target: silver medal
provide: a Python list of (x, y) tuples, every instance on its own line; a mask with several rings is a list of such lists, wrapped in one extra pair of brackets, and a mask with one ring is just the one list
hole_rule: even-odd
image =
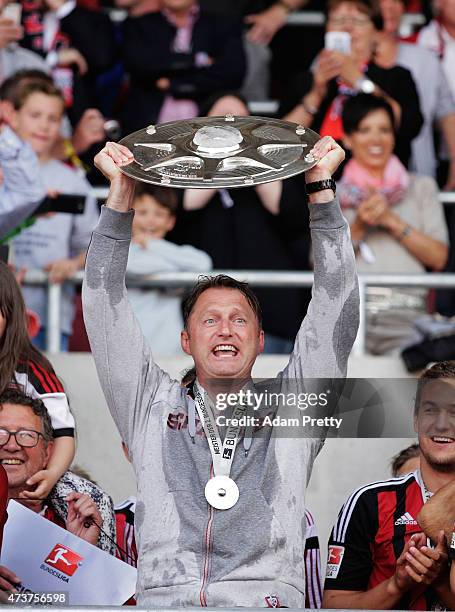
[(220, 510), (224, 510), (232, 508), (237, 502), (239, 498), (239, 490), (236, 482), (227, 476), (221, 475), (212, 478), (208, 481), (205, 487), (205, 496), (208, 503), (213, 507)]

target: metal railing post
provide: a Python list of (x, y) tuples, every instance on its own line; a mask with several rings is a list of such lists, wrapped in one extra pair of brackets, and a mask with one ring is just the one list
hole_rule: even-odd
[[(257, 114), (261, 115), (266, 114), (274, 114), (277, 112), (279, 105), (279, 101), (271, 99), (269, 100), (264, 100), (252, 101), (249, 105), (250, 110), (253, 114)], [(449, 192), (440, 191), (438, 194), (438, 198), (441, 203), (447, 205), (455, 205), (455, 191), (447, 191)], [(108, 187), (93, 187), (90, 192), (92, 196), (101, 201), (107, 199), (109, 191)]]
[(60, 319), (61, 291), (62, 285), (48, 282), (48, 306), (47, 329), (46, 348), (49, 353), (56, 353), (60, 352), (61, 344)]
[(359, 326), (357, 335), (353, 347), (353, 354), (358, 355), (365, 355), (366, 335), (366, 319), (367, 315), (366, 310), (366, 296), (367, 286), (360, 277), (359, 280)]

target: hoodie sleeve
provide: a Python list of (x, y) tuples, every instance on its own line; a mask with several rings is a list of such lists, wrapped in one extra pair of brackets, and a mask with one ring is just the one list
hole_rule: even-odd
[(40, 170), (37, 158), (33, 150), (16, 135), (9, 127), (5, 127), (0, 133), (0, 169), (4, 178), (0, 183), (0, 239), (12, 230), (33, 213), (46, 193), (40, 174)]
[(82, 295), (84, 318), (99, 378), (109, 409), (122, 437), (128, 448), (132, 448), (135, 437), (145, 430), (152, 405), (159, 389), (167, 395), (174, 389), (180, 394), (180, 383), (172, 380), (154, 361), (151, 349), (144, 337), (128, 300), (125, 284), (125, 277), (134, 211), (121, 213), (106, 207), (102, 207), (101, 215), (88, 250)]
[(314, 262), (314, 281), (312, 291), (312, 298), (296, 339), (295, 345), (288, 364), (283, 374), (287, 378), (342, 378), (346, 376), (348, 358), (357, 334), (359, 322), (359, 298), (358, 283), (355, 260), (348, 224), (342, 214), (337, 199), (327, 203), (310, 204), (310, 224)]

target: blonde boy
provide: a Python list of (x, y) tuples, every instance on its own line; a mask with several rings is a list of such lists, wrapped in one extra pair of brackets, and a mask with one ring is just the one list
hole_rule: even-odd
[[(74, 194), (88, 194), (90, 186), (82, 174), (52, 157), (52, 151), (60, 135), (60, 126), (64, 109), (63, 99), (58, 89), (47, 81), (26, 83), (16, 90), (12, 103), (14, 110), (10, 111), (7, 118), (10, 126), (22, 140), (29, 144), (38, 158), (41, 178), (47, 191)], [(85, 254), (93, 228), (98, 218), (97, 206), (94, 198), (86, 197), (85, 213), (81, 215), (57, 213), (38, 218), (32, 226), (23, 231), (13, 241), (15, 266), (31, 269), (41, 268), (47, 271), (52, 282), (63, 282), (84, 266)], [(29, 497), (46, 497), (59, 478), (66, 472), (74, 457), (75, 448), (74, 439), (66, 434), (55, 438), (54, 448), (46, 471), (42, 472), (41, 481), (33, 480), (37, 487), (34, 493), (28, 493)], [(61, 319), (62, 343), (65, 348), (71, 329), (73, 314), (73, 285), (65, 284), (62, 288)], [(47, 302), (46, 289), (39, 287), (23, 287), (23, 293), (27, 307), (38, 313), (42, 322), (47, 322)], [(38, 348), (44, 348), (45, 327), (34, 340)]]
[[(10, 114), (9, 124), (21, 139), (29, 144), (37, 155), (40, 165), (40, 175), (47, 191), (77, 195), (88, 195), (90, 187), (83, 173), (66, 165), (52, 156), (52, 152), (60, 136), (60, 127), (64, 109), (64, 102), (59, 90), (53, 84), (44, 81), (26, 83), (15, 90), (12, 102), (14, 109)], [(13, 242), (15, 262), (17, 266), (32, 269), (41, 268), (48, 272), (51, 281), (60, 283), (73, 276), (83, 265), (92, 230), (98, 218), (98, 212), (95, 200), (87, 196), (84, 215), (75, 215), (64, 213), (54, 214), (39, 218), (34, 225), (21, 233)], [(47, 302), (45, 289), (27, 286), (24, 290), (24, 297), (28, 308), (37, 312), (43, 325), (33, 343), (40, 349), (45, 348), (47, 312)], [(73, 300), (74, 288), (67, 283), (62, 289), (61, 330), (61, 349), (66, 350), (71, 331), (74, 314)]]
[[(133, 205), (135, 212), (132, 229), (132, 237), (127, 268), (127, 278), (142, 276), (162, 272), (175, 272), (182, 271), (205, 272), (211, 269), (212, 265), (211, 259), (206, 253), (191, 246), (185, 245), (179, 246), (164, 239), (167, 234), (175, 225), (177, 210), (177, 201), (175, 193), (172, 189), (145, 184), (138, 184)], [(173, 291), (130, 288), (128, 294), (135, 314), (140, 324), (145, 337), (152, 345), (156, 354), (162, 356), (181, 354), (180, 335), (183, 324), (181, 312), (181, 297)]]

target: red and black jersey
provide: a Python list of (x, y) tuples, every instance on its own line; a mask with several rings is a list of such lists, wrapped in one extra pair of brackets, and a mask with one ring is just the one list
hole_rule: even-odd
[[(43, 10), (42, 3), (37, 0), (23, 0), (22, 5), (22, 24), (24, 28), (24, 46), (32, 51), (45, 57), (47, 50), (43, 49), (44, 27), (44, 19), (45, 11)], [(70, 47), (70, 41), (68, 36), (57, 30), (51, 45), (52, 50), (58, 50)]]
[[(356, 591), (366, 591), (376, 586), (392, 576), (395, 572), (396, 562), (409, 538), (414, 534), (421, 532), (416, 518), (425, 501), (425, 493), (419, 471), (399, 477), (366, 485), (356, 490), (348, 499), (342, 508), (330, 536), (325, 585), (325, 589)], [(423, 594), (411, 591), (404, 596), (397, 607), (401, 609), (422, 610), (435, 609), (435, 605), (439, 605), (439, 609), (445, 609), (437, 600), (434, 592), (430, 587)]]
[(66, 436), (70, 437), (74, 437), (75, 424), (73, 415), (71, 413), (65, 391), (60, 381), (52, 368), (46, 367), (35, 360), (22, 360), (17, 365), (14, 374), (14, 379), (11, 383), (11, 386), (17, 386), (27, 395), (35, 399), (41, 399), (48, 410), (52, 425), (54, 438)]
[[(136, 499), (135, 497), (131, 497), (114, 508), (115, 513), (117, 538), (116, 557), (133, 567), (137, 567), (137, 559), (138, 555), (135, 537), (134, 522)], [(123, 605), (136, 606), (136, 599), (132, 597)]]
[(306, 535), (304, 555), (305, 567), (305, 608), (320, 609), (322, 604), (323, 580), (323, 576), (321, 572), (321, 564), (319, 540), (314, 518), (310, 511), (306, 508), (305, 512), (306, 528)]
[(65, 393), (64, 389), (62, 385), (54, 371), (47, 368), (35, 361), (32, 360), (20, 361), (15, 369), (18, 374), (25, 374), (31, 384), (39, 395), (50, 393)]
[(116, 523), (117, 543), (116, 556), (133, 567), (137, 567), (137, 559), (138, 555), (135, 538), (134, 523), (136, 500), (135, 498), (130, 498), (114, 508), (115, 512)]
[(52, 506), (48, 505), (44, 508), (42, 515), (45, 518), (51, 522), (63, 528), (64, 529), (66, 529), (66, 525), (64, 520), (58, 515), (56, 511)]

